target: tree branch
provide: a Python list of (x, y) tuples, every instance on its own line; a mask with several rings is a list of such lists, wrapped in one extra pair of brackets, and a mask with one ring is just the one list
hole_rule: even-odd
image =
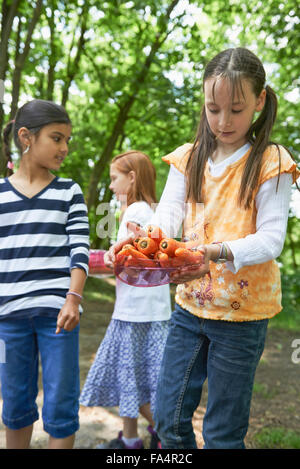
[(43, 4), (43, 0), (37, 0), (33, 15), (28, 27), (28, 31), (23, 51), (19, 54), (17, 59), (15, 63), (15, 69), (13, 75), (13, 80), (12, 100), (10, 116), (11, 120), (14, 117), (17, 111), (20, 89), (21, 76), (24, 65), (30, 49), (30, 45), (34, 29), (36, 25), (41, 14)]
[(141, 69), (134, 80), (131, 87), (131, 91), (124, 102), (121, 104), (120, 109), (111, 134), (107, 141), (99, 160), (95, 164), (91, 177), (86, 198), (88, 209), (96, 205), (97, 201), (97, 186), (105, 167), (111, 158), (119, 137), (124, 131), (125, 124), (128, 118), (129, 112), (137, 96), (139, 90), (145, 81), (151, 65), (157, 52), (167, 36), (163, 37), (163, 33), (166, 31), (171, 13), (180, 0), (173, 0), (168, 8), (165, 16), (160, 19), (161, 29), (160, 33), (157, 34), (155, 40), (152, 45), (149, 55), (147, 56)]
[(65, 107), (68, 99), (69, 89), (78, 69), (81, 55), (86, 39), (83, 38), (87, 30), (87, 23), (89, 11), (89, 2), (85, 1), (83, 7), (82, 12), (81, 31), (80, 36), (77, 43), (77, 53), (72, 64), (70, 54), (69, 58), (67, 70), (68, 70), (64, 88), (62, 92), (62, 100), (61, 104)]

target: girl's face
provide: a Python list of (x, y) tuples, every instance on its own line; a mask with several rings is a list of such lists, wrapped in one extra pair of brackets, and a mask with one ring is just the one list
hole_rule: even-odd
[(41, 129), (38, 135), (31, 134), (30, 141), (30, 148), (27, 154), (31, 162), (40, 167), (55, 171), (59, 169), (61, 165), (68, 153), (68, 145), (71, 134), (71, 124), (54, 123), (45, 126)]
[(223, 77), (211, 77), (205, 81), (204, 87), (206, 116), (211, 130), (216, 137), (218, 146), (233, 152), (246, 143), (246, 136), (253, 120), (255, 112), (262, 110), (265, 102), (266, 91), (262, 90), (261, 95), (257, 98), (253, 91), (251, 82), (246, 79), (241, 79), (241, 85), (243, 92), (235, 90), (233, 98), (231, 95), (231, 87), (227, 79)]
[(110, 175), (111, 183), (109, 187), (116, 196), (119, 201), (127, 195), (134, 182), (134, 172), (132, 171), (126, 174), (117, 169), (116, 164), (111, 164), (110, 169)]

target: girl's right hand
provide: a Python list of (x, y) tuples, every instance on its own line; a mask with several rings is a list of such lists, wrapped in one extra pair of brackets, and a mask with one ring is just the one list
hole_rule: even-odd
[(147, 234), (145, 230), (138, 224), (134, 222), (129, 222), (131, 221), (127, 222), (127, 231), (131, 231), (133, 237), (142, 237), (147, 236)]
[(115, 258), (116, 254), (120, 251), (125, 244), (132, 244), (133, 236), (130, 236), (125, 239), (121, 240), (118, 242), (112, 245), (108, 251), (104, 254), (104, 258), (103, 258), (105, 266), (112, 268), (114, 267)]
[(128, 222), (127, 225), (127, 230), (132, 232), (131, 233), (127, 238), (126, 238), (112, 245), (109, 250), (105, 253), (104, 258), (104, 262), (107, 267), (113, 268), (114, 266), (115, 258), (116, 254), (120, 251), (125, 244), (132, 244), (133, 239), (135, 239), (137, 235), (138, 236), (146, 236), (146, 232), (136, 223), (132, 222)]

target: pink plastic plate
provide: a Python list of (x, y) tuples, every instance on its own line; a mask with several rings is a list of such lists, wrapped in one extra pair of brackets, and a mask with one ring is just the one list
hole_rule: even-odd
[(115, 273), (117, 277), (123, 282), (129, 285), (137, 287), (151, 287), (163, 285), (170, 283), (170, 274), (176, 270), (176, 267), (171, 267), (165, 268), (159, 267), (127, 266), (116, 264), (115, 267)]
[(103, 277), (111, 275), (113, 275), (113, 271), (104, 264), (104, 255), (106, 251), (104, 250), (90, 250), (89, 265), (89, 276)]

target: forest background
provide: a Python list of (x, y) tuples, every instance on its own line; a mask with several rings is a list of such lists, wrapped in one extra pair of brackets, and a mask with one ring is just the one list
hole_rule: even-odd
[[(76, 180), (83, 189), (89, 212), (92, 248), (106, 249), (116, 232), (107, 226), (107, 236), (103, 236), (103, 228), (108, 219), (108, 211), (116, 212), (116, 203), (109, 187), (109, 163), (115, 154), (131, 149), (138, 149), (150, 155), (157, 169), (157, 198), (161, 195), (168, 173), (168, 166), (161, 162), (161, 157), (183, 143), (193, 141), (202, 103), (202, 76), (205, 65), (217, 52), (229, 47), (246, 46), (260, 57), (266, 68), (269, 84), (275, 89), (279, 99), (278, 119), (273, 132), (272, 139), (288, 147), (298, 162), (300, 158), (299, 113), (300, 93), (299, 89), (300, 73), (299, 10), (294, 0), (278, 0), (243, 2), (236, 0), (151, 0), (146, 3), (140, 0), (124, 1), (72, 0), (68, 1), (50, 0), (1, 0), (0, 70), (0, 132), (15, 114), (18, 107), (33, 98), (49, 99), (64, 105), (70, 114), (73, 125), (73, 134), (69, 154), (59, 174)], [(294, 188), (284, 250), (278, 260), (281, 266), (285, 306), (297, 322), (300, 305), (299, 295), (300, 235), (300, 200)], [(6, 175), (6, 162), (0, 150), (0, 175)], [(18, 155), (15, 149), (14, 160), (18, 165)]]
[[(157, 0), (142, 1), (58, 0), (0, 0), (0, 135), (7, 122), (14, 118), (17, 108), (32, 98), (48, 99), (64, 105), (72, 118), (73, 130), (68, 155), (58, 175), (74, 179), (82, 187), (88, 208), (91, 231), (91, 248), (106, 249), (115, 236), (118, 207), (109, 187), (109, 163), (114, 156), (129, 149), (140, 149), (151, 156), (157, 171), (157, 197), (159, 201), (168, 173), (168, 167), (160, 158), (185, 142), (193, 141), (203, 100), (202, 77), (205, 65), (215, 54), (228, 47), (247, 47), (260, 57), (266, 68), (268, 84), (276, 91), (279, 101), (278, 117), (271, 139), (288, 147), (296, 161), (300, 162), (299, 108), (300, 98), (300, 6), (293, 0), (277, 0), (242, 2), (238, 0)], [(278, 260), (281, 270), (284, 310), (271, 321), (264, 356), (260, 363), (255, 383), (248, 446), (268, 448), (300, 448), (300, 386), (299, 382), (300, 348), (294, 349), (300, 342), (300, 196), (294, 187), (284, 249)], [(84, 293), (84, 314), (81, 321), (81, 385), (84, 381), (100, 341), (104, 335), (114, 307), (114, 279), (97, 279), (89, 276)], [(116, 415), (99, 408), (97, 412), (93, 409), (81, 409), (81, 431), (76, 447), (94, 447), (102, 438), (114, 437), (117, 428)], [(194, 428), (201, 447), (201, 425), (204, 408), (200, 407), (195, 415)], [(5, 176), (7, 162), (2, 155), (2, 140), (0, 136), (0, 177)], [(38, 431), (34, 447), (45, 447)], [(0, 447), (4, 446), (4, 429), (0, 422)], [(18, 166), (19, 156), (12, 144), (14, 163)], [(171, 285), (172, 300), (175, 287)]]

